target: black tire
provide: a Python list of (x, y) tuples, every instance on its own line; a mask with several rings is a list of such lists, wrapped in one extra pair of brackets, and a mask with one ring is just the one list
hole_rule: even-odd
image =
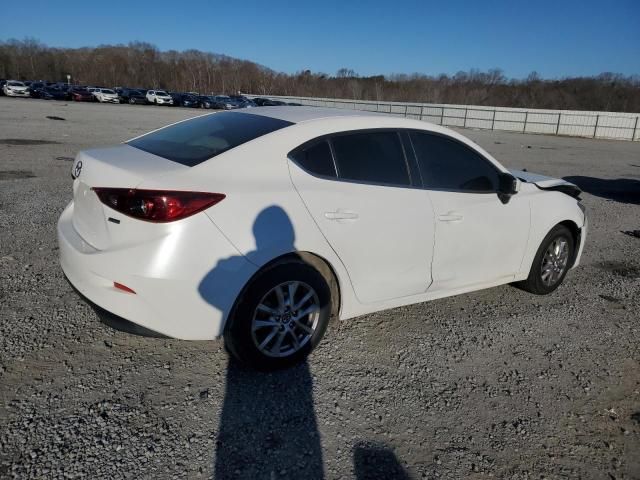
[[(563, 225), (556, 225), (543, 239), (534, 259), (528, 278), (525, 280), (516, 284), (519, 287), (531, 293), (539, 295), (545, 295), (551, 293), (559, 287), (571, 266), (575, 256), (575, 246), (573, 236), (568, 228)], [(556, 280), (549, 284), (543, 280), (543, 264), (547, 250), (556, 240), (562, 240), (567, 242), (568, 257), (562, 271)]]
[[(330, 285), (333, 279), (327, 279), (313, 266), (301, 259), (292, 258), (268, 267), (253, 278), (240, 296), (231, 312), (224, 335), (225, 344), (230, 353), (243, 363), (258, 370), (274, 370), (289, 367), (305, 359), (320, 342), (328, 325), (334, 308)], [(273, 289), (286, 282), (297, 282), (312, 288), (316, 293), (319, 305), (316, 327), (308, 340), (297, 350), (286, 356), (271, 356), (263, 352), (258, 346), (252, 330), (253, 321), (258, 309), (258, 305), (265, 300)], [(286, 333), (281, 334), (287, 339)], [(282, 325), (279, 331), (284, 331)]]

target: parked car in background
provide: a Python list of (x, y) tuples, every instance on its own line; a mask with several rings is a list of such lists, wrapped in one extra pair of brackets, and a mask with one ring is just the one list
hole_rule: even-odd
[(114, 90), (110, 89), (103, 88), (99, 88), (93, 94), (98, 101), (102, 103), (120, 103), (118, 95)]
[(237, 103), (232, 100), (229, 96), (223, 95), (214, 96), (216, 106), (212, 107), (219, 109), (230, 110), (238, 108)]
[(197, 97), (200, 104), (201, 108), (209, 109), (216, 108), (213, 106), (217, 104), (217, 102), (214, 96), (200, 95)]
[[(101, 89), (98, 87), (93, 87), (89, 86), (88, 88), (87, 86), (87, 91), (90, 92), (95, 98), (96, 93)], [(97, 101), (97, 96), (96, 99)]]
[(274, 100), (266, 98), (262, 98), (258, 97), (259, 98), (254, 98), (253, 101), (257, 106), (281, 106), (285, 105), (285, 102), (279, 101)]
[(69, 91), (70, 98), (72, 101), (83, 102), (92, 102), (96, 100), (94, 96), (86, 88), (82, 87), (72, 87)]
[(2, 87), (3, 91), (6, 96), (15, 97), (29, 97), (30, 95), (28, 87), (23, 82), (12, 80), (8, 80)]
[(120, 103), (139, 104), (146, 104), (148, 103), (145, 95), (137, 89), (123, 88), (114, 89), (118, 95)]
[[(455, 131), (425, 122), (374, 113), (311, 107), (256, 108), (251, 114), (235, 111), (201, 116), (159, 129), (116, 146), (80, 152), (74, 163), (74, 199), (62, 213), (57, 227), (61, 267), (69, 280), (89, 300), (127, 320), (167, 336), (193, 340), (223, 337), (228, 350), (242, 361), (260, 369), (282, 368), (303, 360), (321, 340), (331, 318), (342, 319), (515, 282), (526, 291), (541, 295), (555, 291), (569, 270), (579, 265), (588, 228), (585, 208), (579, 201), (580, 188), (563, 180), (505, 168), (485, 150)], [(570, 289), (561, 293), (556, 301), (574, 292)]]
[(159, 105), (173, 105), (173, 100), (171, 96), (167, 92), (163, 90), (149, 90), (146, 94), (147, 101), (154, 104)]
[(200, 102), (197, 96), (189, 93), (184, 93), (174, 92), (169, 95), (172, 97), (174, 106), (178, 106), (194, 108), (200, 108)]
[(6, 79), (0, 79), (0, 96), (6, 95), (4, 94), (4, 90), (3, 88), (7, 81)]
[(69, 96), (67, 91), (56, 87), (48, 86), (43, 88), (38, 91), (38, 98), (46, 100), (68, 100)]
[(145, 94), (138, 90), (129, 90), (128, 99), (128, 103), (134, 105), (132, 104), (137, 104), (146, 105), (149, 103)]
[(237, 108), (250, 108), (258, 106), (255, 103), (248, 99), (244, 97), (236, 96), (230, 96), (231, 100), (231, 103)]
[(40, 98), (40, 94), (41, 90), (47, 87), (46, 83), (42, 81), (35, 81), (37, 82), (32, 82), (32, 83), (29, 88), (29, 92), (31, 97), (34, 98)]

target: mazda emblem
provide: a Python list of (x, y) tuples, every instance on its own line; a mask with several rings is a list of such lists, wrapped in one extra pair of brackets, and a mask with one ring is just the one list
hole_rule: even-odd
[(82, 165), (83, 167), (82, 161), (78, 161), (75, 166), (74, 171), (74, 178), (78, 178), (80, 176), (82, 169)]

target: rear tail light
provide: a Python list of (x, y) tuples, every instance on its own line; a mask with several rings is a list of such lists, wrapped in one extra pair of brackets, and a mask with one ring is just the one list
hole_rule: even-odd
[(164, 223), (179, 220), (192, 215), (220, 202), (225, 198), (224, 194), (217, 193), (147, 190), (93, 187), (102, 203), (123, 214), (138, 219), (153, 222)]

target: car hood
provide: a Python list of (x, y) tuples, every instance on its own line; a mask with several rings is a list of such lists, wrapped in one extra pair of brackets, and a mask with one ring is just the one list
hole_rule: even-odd
[(533, 184), (541, 190), (554, 191), (558, 191), (566, 194), (579, 200), (582, 190), (577, 185), (562, 179), (555, 178), (520, 170), (514, 170), (510, 169), (509, 172), (520, 180), (524, 182)]
[(577, 187), (576, 185), (561, 179), (556, 178), (521, 170), (510, 169), (509, 172), (520, 180), (528, 183), (532, 183), (542, 188), (547, 188), (556, 186), (561, 185), (567, 185)]

